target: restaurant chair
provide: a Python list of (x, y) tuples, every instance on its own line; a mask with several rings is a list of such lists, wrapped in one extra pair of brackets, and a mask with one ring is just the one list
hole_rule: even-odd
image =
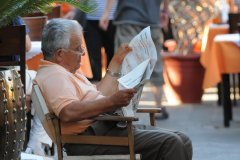
[(47, 15), (48, 19), (59, 18), (61, 17), (61, 5), (57, 5), (53, 7), (51, 11), (51, 13), (50, 11)]
[(38, 16), (36, 17), (23, 17), (23, 19), (26, 25), (29, 29), (30, 30), (29, 35), (32, 41), (41, 41), (42, 33), (44, 26), (46, 23), (48, 18), (46, 17), (48, 16)]
[(240, 23), (240, 13), (229, 13), (229, 22), (228, 20), (229, 26), (229, 33), (239, 33), (238, 27), (238, 23)]
[[(134, 153), (134, 142), (133, 129), (132, 122), (138, 120), (138, 118), (134, 117), (113, 116), (111, 115), (102, 115), (94, 118), (95, 120), (100, 121), (117, 121), (121, 122), (122, 121), (127, 122), (128, 133), (127, 137), (107, 136), (98, 136), (76, 135), (65, 135), (61, 134), (61, 130), (60, 121), (58, 117), (54, 114), (49, 112), (48, 108), (39, 88), (38, 85), (34, 85), (32, 95), (32, 106), (35, 108), (37, 115), (41, 122), (45, 130), (54, 143), (57, 147), (58, 160), (62, 160), (67, 157), (63, 157), (62, 144), (67, 143), (71, 143), (99, 145), (123, 146), (128, 146), (130, 155), (115, 155), (81, 156), (76, 156), (82, 159), (89, 159), (90, 156), (93, 159), (128, 159), (132, 160), (139, 159), (140, 155)], [(162, 111), (159, 108), (154, 111), (156, 113)], [(68, 156), (71, 157), (77, 157), (75, 156)], [(143, 112), (143, 108), (142, 110), (141, 112)]]
[(19, 66), (20, 68), (21, 81), (25, 87), (25, 43), (26, 36), (25, 25), (21, 25), (19, 26), (9, 26), (2, 28), (0, 28), (0, 66), (6, 66), (10, 67)]

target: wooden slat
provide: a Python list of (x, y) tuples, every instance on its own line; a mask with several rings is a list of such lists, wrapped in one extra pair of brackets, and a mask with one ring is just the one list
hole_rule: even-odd
[(137, 109), (138, 114), (139, 113), (161, 113), (162, 109), (160, 108), (141, 108), (143, 107)]
[[(64, 157), (64, 160), (129, 160), (129, 155), (97, 155), (93, 156), (72, 156)], [(140, 160), (140, 154), (136, 154), (135, 158), (136, 156), (136, 159), (134, 160)]]
[(136, 117), (129, 117), (117, 116), (105, 115), (101, 115), (97, 117), (92, 118), (95, 120), (108, 121), (136, 121), (139, 119)]
[(129, 147), (130, 159), (133, 160), (135, 159), (134, 142), (134, 138), (133, 133), (132, 122), (126, 122), (129, 124), (127, 125), (128, 135)]
[[(19, 66), (20, 64), (19, 60), (18, 62), (16, 61), (6, 61), (4, 62), (0, 62), (0, 66)], [(0, 56), (0, 58), (1, 58), (1, 57)]]
[(76, 135), (61, 135), (62, 143), (71, 143), (88, 144), (106, 145), (113, 145), (124, 146), (128, 146), (128, 139), (127, 137), (123, 137), (105, 136), (94, 136)]

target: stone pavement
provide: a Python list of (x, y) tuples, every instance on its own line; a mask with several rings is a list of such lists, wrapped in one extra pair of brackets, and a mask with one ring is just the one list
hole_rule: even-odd
[[(188, 104), (175, 106), (171, 106), (166, 103), (162, 103), (166, 106), (169, 113), (169, 119), (165, 120), (157, 120), (157, 126), (169, 129), (179, 130), (187, 134), (191, 139), (193, 143), (193, 160), (240, 160), (240, 101), (238, 101), (238, 106), (233, 108), (233, 120), (229, 128), (223, 128), (223, 116), (222, 107), (217, 106), (216, 101), (216, 89), (213, 88), (209, 91), (205, 92), (202, 104)], [(140, 103), (140, 107), (142, 106), (146, 107), (155, 105), (152, 95), (150, 91), (150, 86), (146, 85), (143, 92)], [(149, 123), (148, 116), (143, 114), (138, 114), (141, 120), (137, 123)]]

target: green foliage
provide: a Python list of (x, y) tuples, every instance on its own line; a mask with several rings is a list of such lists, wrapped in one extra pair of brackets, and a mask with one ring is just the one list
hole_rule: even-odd
[(68, 3), (81, 10), (87, 13), (94, 11), (97, 6), (95, 0), (1, 0), (0, 13), (0, 28), (9, 24), (15, 17), (19, 16), (23, 16), (29, 13), (37, 12), (41, 12), (46, 13), (50, 11), (52, 6), (51, 7), (51, 3), (56, 2), (63, 2)]

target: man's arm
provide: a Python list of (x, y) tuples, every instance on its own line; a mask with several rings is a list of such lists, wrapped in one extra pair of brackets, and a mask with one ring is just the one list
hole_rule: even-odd
[[(111, 95), (117, 91), (118, 91), (118, 81), (116, 80), (120, 77), (116, 77), (111, 75), (107, 73), (97, 86), (97, 89), (102, 92), (102, 94), (106, 96), (110, 96)], [(131, 51), (132, 51), (132, 48), (127, 45), (128, 44), (124, 44), (120, 46), (117, 52), (112, 59), (109, 65), (108, 69), (113, 73), (119, 73), (121, 69), (121, 67), (123, 60), (127, 54)]]
[(114, 4), (115, 0), (107, 0), (105, 6), (105, 8), (103, 14), (100, 19), (99, 22), (99, 27), (103, 29), (105, 31), (107, 30), (109, 23), (109, 13), (112, 8), (113, 4)]
[[(125, 90), (122, 90), (117, 92), (111, 96), (106, 97), (98, 99), (99, 100), (83, 101), (75, 101), (67, 105), (61, 110), (59, 114), (59, 118), (64, 122), (71, 122), (78, 121), (91, 118), (97, 116), (102, 113), (115, 110), (120, 107), (128, 105), (130, 101), (134, 95), (136, 91), (133, 89), (129, 89)], [(107, 87), (111, 88), (111, 85)]]

